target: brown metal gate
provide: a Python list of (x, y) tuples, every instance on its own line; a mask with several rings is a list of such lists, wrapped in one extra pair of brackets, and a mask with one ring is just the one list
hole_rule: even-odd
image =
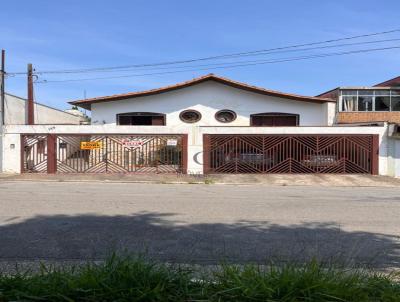
[(22, 172), (28, 172), (47, 173), (47, 135), (23, 135), (21, 139), (21, 150), (22, 164), (21, 168)]
[(288, 173), (292, 174), (301, 173), (366, 174), (378, 174), (378, 135), (204, 135), (204, 173)]
[(126, 173), (186, 173), (187, 157), (187, 135), (181, 135), (22, 135), (22, 172), (29, 173)]

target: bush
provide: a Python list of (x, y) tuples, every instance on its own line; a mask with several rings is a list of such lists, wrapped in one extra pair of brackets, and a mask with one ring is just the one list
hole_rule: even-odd
[(59, 268), (42, 266), (39, 272), (28, 272), (0, 275), (0, 301), (292, 301), (363, 301), (400, 301), (400, 283), (396, 282), (393, 276), (359, 271), (349, 271), (331, 268), (325, 268), (315, 262), (300, 267), (291, 265), (262, 267), (258, 266), (240, 266), (224, 265), (216, 271), (207, 273), (204, 278), (192, 278), (200, 272), (172, 265), (153, 263), (140, 258), (114, 256), (99, 264), (90, 263), (76, 267), (67, 266)]

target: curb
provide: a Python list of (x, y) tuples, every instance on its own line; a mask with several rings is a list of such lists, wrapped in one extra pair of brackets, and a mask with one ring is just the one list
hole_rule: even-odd
[(215, 182), (208, 184), (203, 181), (171, 181), (137, 180), (96, 180), (86, 179), (80, 180), (46, 179), (14, 179), (0, 178), (0, 182), (34, 182), (69, 183), (77, 183), (81, 182), (88, 183), (126, 183), (149, 184), (168, 184), (181, 185), (185, 184), (190, 185), (234, 185), (241, 186), (258, 185), (262, 186), (297, 187), (328, 187), (349, 188), (353, 187), (368, 188), (398, 188), (399, 186), (393, 184), (387, 185), (353, 185), (355, 184), (347, 185), (336, 185), (331, 183), (324, 185), (319, 183), (313, 184), (298, 184), (278, 183), (244, 182), (239, 182), (235, 183), (229, 182)]

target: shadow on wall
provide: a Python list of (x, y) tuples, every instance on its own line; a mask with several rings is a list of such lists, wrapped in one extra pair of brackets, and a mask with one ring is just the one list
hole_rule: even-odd
[(350, 232), (344, 231), (334, 224), (302, 224), (285, 226), (260, 222), (242, 221), (230, 224), (187, 224), (172, 220), (174, 214), (140, 213), (132, 216), (96, 216), (92, 215), (74, 216), (40, 216), (21, 222), (15, 222), (11, 219), (4, 221), (0, 228), (0, 260), (13, 259), (100, 259), (115, 251), (142, 253), (154, 259), (164, 261), (199, 264), (214, 264), (223, 261), (238, 263), (251, 262), (263, 264), (272, 261), (293, 261), (300, 262), (309, 260), (314, 257), (321, 261), (350, 266), (360, 266), (377, 268), (400, 267), (400, 243), (398, 237), (365, 232)]

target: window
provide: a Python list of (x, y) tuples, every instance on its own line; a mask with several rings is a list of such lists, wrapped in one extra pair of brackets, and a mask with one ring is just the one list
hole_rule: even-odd
[(342, 97), (343, 103), (343, 111), (358, 111), (358, 107), (357, 96), (344, 96)]
[(349, 112), (354, 111), (358, 112), (369, 111), (400, 111), (400, 95), (399, 91), (384, 89), (364, 89), (360, 90), (341, 90), (340, 107), (340, 111), (344, 111)]
[(392, 91), (391, 94), (391, 111), (400, 111), (400, 91)]
[(299, 115), (297, 114), (279, 113), (260, 113), (258, 114), (254, 114), (250, 116), (250, 125), (253, 126), (264, 126), (268, 127), (281, 126), (298, 126), (299, 124)]
[(229, 123), (235, 120), (237, 116), (235, 112), (231, 110), (228, 110), (224, 109), (226, 110), (221, 110), (216, 113), (215, 116), (216, 120), (222, 123)]
[(365, 95), (361, 96), (361, 94), (358, 98), (358, 111), (372, 111), (372, 106), (373, 98), (374, 97)]
[(154, 125), (162, 126), (166, 124), (165, 121), (165, 114), (158, 113), (144, 112), (132, 112), (134, 113), (129, 113), (117, 114), (117, 124), (120, 125), (133, 125), (142, 126), (146, 125), (150, 126), (151, 125), (156, 126)]
[(391, 111), (400, 111), (400, 96), (396, 97), (392, 97), (391, 102)]
[(179, 116), (182, 121), (188, 123), (194, 123), (200, 121), (201, 117), (201, 113), (195, 110), (185, 110), (180, 113), (180, 116)]
[(375, 111), (390, 111), (390, 96), (375, 96)]

